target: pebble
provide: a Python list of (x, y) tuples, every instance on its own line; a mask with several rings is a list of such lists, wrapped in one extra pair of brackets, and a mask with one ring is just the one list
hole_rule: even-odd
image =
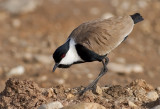
[(16, 67), (11, 69), (7, 75), (9, 76), (18, 75), (23, 75), (25, 71), (25, 68), (22, 66), (20, 65)]
[(101, 18), (103, 19), (107, 19), (114, 16), (112, 15), (114, 14), (108, 13), (104, 13)]
[(130, 8), (130, 2), (126, 1), (124, 2), (122, 2), (121, 7), (122, 9), (126, 10)]
[(99, 104), (95, 103), (78, 103), (80, 104), (75, 104), (64, 107), (61, 109), (107, 109), (105, 107)]
[(96, 86), (95, 90), (93, 90), (94, 93), (100, 95), (102, 94), (102, 89), (98, 86)]
[(159, 94), (160, 92), (160, 87), (157, 87), (156, 90)]
[(87, 77), (90, 79), (94, 77), (93, 74), (89, 73), (88, 72)]
[(34, 11), (37, 7), (38, 6), (42, 3), (42, 0), (5, 0), (1, 3), (0, 7), (4, 9), (9, 12), (9, 13), (14, 14), (26, 13)]
[(121, 64), (125, 64), (126, 63), (126, 59), (122, 57), (118, 57), (117, 59), (116, 57), (116, 62), (120, 63)]
[(49, 88), (48, 90), (47, 88), (46, 95), (47, 97), (51, 97), (52, 96), (54, 92), (53, 93), (53, 88)]
[(67, 99), (73, 98), (75, 96), (72, 94), (67, 94)]
[(160, 109), (160, 105), (158, 105), (152, 108), (150, 109)]
[(44, 64), (49, 64), (53, 61), (51, 57), (46, 55), (35, 55), (34, 57), (36, 61), (41, 63)]
[(55, 79), (55, 83), (56, 82), (59, 84), (64, 84), (65, 82), (65, 80), (63, 79)]
[(18, 28), (21, 26), (21, 21), (18, 19), (13, 19), (12, 22), (13, 27)]
[(34, 58), (35, 57), (31, 54), (33, 53), (27, 53), (23, 54), (23, 58), (22, 56), (24, 62), (28, 63), (29, 62), (33, 62)]
[(147, 98), (153, 101), (157, 100), (159, 96), (158, 95), (155, 91), (150, 91), (152, 92), (148, 92), (146, 96), (147, 96)]
[(146, 8), (148, 5), (147, 1), (143, 0), (138, 0), (140, 1), (136, 1), (138, 2), (138, 6), (141, 8)]
[(111, 63), (108, 64), (108, 69), (112, 71), (113, 72), (120, 73), (129, 74), (133, 72), (134, 73), (143, 73), (144, 71), (143, 67), (141, 65), (137, 64), (120, 64), (111, 62)]
[(37, 80), (41, 81), (45, 81), (49, 78), (45, 75), (44, 75), (38, 78), (40, 79)]
[(128, 105), (131, 107), (137, 107), (137, 105), (130, 101), (128, 101)]
[(44, 104), (37, 108), (40, 109), (59, 109), (63, 107), (62, 103), (58, 101), (54, 101), (56, 102), (47, 103), (49, 104)]

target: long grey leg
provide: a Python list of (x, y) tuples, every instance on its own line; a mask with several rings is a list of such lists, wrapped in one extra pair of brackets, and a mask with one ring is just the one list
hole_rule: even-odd
[(80, 96), (81, 95), (88, 90), (94, 88), (98, 82), (101, 77), (105, 74), (106, 74), (107, 70), (108, 70), (106, 66), (107, 65), (109, 61), (108, 57), (106, 57), (105, 60), (105, 62), (102, 60), (103, 67), (100, 73), (96, 79), (83, 90), (80, 92)]

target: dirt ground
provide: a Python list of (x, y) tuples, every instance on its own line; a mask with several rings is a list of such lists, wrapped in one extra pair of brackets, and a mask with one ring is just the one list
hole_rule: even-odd
[[(132, 1), (124, 0), (119, 1), (117, 0), (66, 0), (68, 1), (60, 0), (42, 0), (42, 3), (38, 6), (31, 12), (13, 13), (8, 11), (4, 9), (0, 9), (0, 92), (4, 90), (5, 86), (5, 81), (12, 77), (20, 79), (20, 80), (27, 79), (31, 80), (37, 83), (40, 87), (45, 88), (54, 87), (58, 85), (58, 84), (62, 84), (66, 87), (74, 87), (85, 86), (89, 83), (93, 81), (98, 74), (102, 66), (102, 64), (98, 62), (88, 63), (83, 64), (75, 65), (68, 69), (57, 69), (53, 74), (52, 70), (54, 63), (52, 56), (53, 53), (56, 48), (65, 42), (66, 38), (68, 37), (72, 30), (80, 24), (84, 22), (98, 18), (103, 18), (107, 16), (114, 15), (119, 15), (132, 14), (137, 12), (141, 13), (145, 20), (138, 24), (136, 24), (134, 29), (125, 42), (124, 42), (117, 48), (112, 52), (109, 55), (110, 62), (114, 62), (117, 63), (122, 61), (126, 64), (140, 64), (145, 70), (141, 73), (137, 73), (123, 74), (115, 73), (109, 70), (107, 74), (100, 80), (99, 85), (103, 86), (107, 84), (118, 85), (124, 86), (128, 84), (133, 80), (138, 79), (143, 79), (153, 86), (156, 87), (160, 86), (159, 78), (160, 78), (160, 33), (160, 0), (136, 0)], [(23, 66), (24, 70), (25, 70), (23, 74), (19, 75), (8, 75), (11, 69), (18, 66)], [(0, 3), (1, 4), (6, 0), (1, 0)], [(42, 99), (39, 103), (43, 102), (43, 99)]]
[[(13, 79), (9, 79), (6, 83), (6, 86), (3, 92), (0, 93), (0, 108), (3, 109), (37, 109), (40, 105), (49, 103), (54, 101), (58, 101), (63, 104), (64, 108), (62, 109), (85, 109), (81, 108), (82, 104), (75, 108), (73, 106), (73, 104), (86, 103), (97, 103), (103, 106), (108, 109), (149, 109), (160, 104), (160, 102), (158, 94), (160, 94), (160, 89), (158, 90), (154, 90), (154, 88), (143, 80), (136, 80), (132, 82), (124, 87), (117, 85), (101, 87), (97, 86), (97, 88), (96, 89), (92, 91), (88, 91), (82, 95), (79, 95), (79, 93), (83, 88), (84, 87), (71, 88), (67, 88), (61, 85), (57, 86), (53, 88), (40, 88), (35, 82), (28, 80), (20, 80), (12, 78)], [(54, 108), (52, 105), (52, 108), (42, 108), (45, 109), (60, 109), (58, 108)], [(95, 106), (94, 109), (99, 109), (101, 108), (97, 108)], [(84, 108), (86, 109), (93, 109), (93, 108)], [(68, 108), (66, 107), (69, 106)]]

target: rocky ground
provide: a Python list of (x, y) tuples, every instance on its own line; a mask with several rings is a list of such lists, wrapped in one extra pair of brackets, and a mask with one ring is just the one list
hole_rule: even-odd
[[(126, 89), (127, 85), (136, 79), (143, 79), (154, 87), (153, 89), (160, 86), (159, 78), (160, 78), (160, 38), (160, 1), (158, 0), (118, 0), (66, 0), (68, 1), (60, 0), (0, 0), (0, 93), (5, 89), (8, 93), (11, 97), (11, 95), (5, 87), (5, 82), (10, 78), (18, 78), (14, 81), (29, 80), (33, 81), (38, 84), (35, 95), (39, 92), (41, 100), (37, 101), (37, 107), (44, 102), (49, 103), (49, 102), (41, 93), (41, 89), (45, 89), (59, 85), (72, 88), (82, 86), (86, 86), (94, 80), (98, 74), (102, 66), (102, 64), (98, 62), (88, 63), (75, 65), (68, 69), (57, 69), (53, 74), (52, 70), (54, 63), (52, 58), (52, 54), (57, 47), (63, 44), (73, 29), (83, 22), (99, 18), (107, 18), (113, 16), (129, 14), (129, 15), (137, 12), (141, 13), (145, 20), (138, 24), (136, 24), (134, 29), (127, 39), (117, 48), (108, 55), (110, 60), (108, 67), (109, 71), (98, 83), (102, 90), (106, 84), (112, 87), (116, 85), (118, 89), (122, 88)], [(145, 103), (140, 102), (140, 104), (151, 103), (151, 101), (145, 101), (141, 100)], [(132, 101), (136, 106), (141, 106), (134, 101)], [(111, 103), (113, 109), (113, 102), (109, 102), (107, 106)], [(12, 101), (13, 99), (6, 98), (7, 100)], [(19, 97), (20, 94), (16, 94), (18, 99)], [(51, 99), (51, 102), (58, 100)], [(108, 96), (106, 95), (108, 100), (111, 101)], [(128, 106), (128, 101), (126, 101), (126, 106)], [(125, 103), (120, 103), (123, 107)], [(66, 105), (60, 100), (61, 104)], [(26, 99), (33, 100), (31, 99), (26, 97)], [(9, 81), (7, 86), (11, 83)], [(93, 97), (97, 96), (95, 93)], [(21, 98), (22, 102), (24, 97)], [(64, 90), (68, 90), (65, 87)], [(88, 94), (93, 92), (87, 92)], [(71, 100), (75, 102), (72, 98)], [(71, 96), (75, 94), (71, 94)], [(105, 97), (105, 95), (101, 94)]]
[(126, 109), (151, 109), (151, 108), (155, 109), (159, 109), (160, 103), (160, 86), (155, 89), (150, 85), (148, 84), (143, 80), (136, 80), (127, 85), (123, 87), (119, 85), (115, 85), (102, 87), (97, 86), (93, 91), (88, 91), (82, 95), (80, 97), (79, 93), (84, 87), (71, 88), (67, 88), (61, 85), (55, 87), (49, 88), (40, 88), (35, 82), (28, 80), (20, 80), (12, 78), (6, 82), (6, 86), (4, 90), (0, 93), (0, 108), (3, 109), (31, 109), (35, 108), (42, 109), (60, 109), (58, 108), (67, 109), (106, 109), (104, 108), (111, 109), (121, 109), (119, 108)]

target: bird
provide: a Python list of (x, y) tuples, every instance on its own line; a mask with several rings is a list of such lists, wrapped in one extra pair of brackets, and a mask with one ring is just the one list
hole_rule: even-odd
[(134, 25), (144, 20), (140, 13), (136, 13), (132, 15), (117, 16), (111, 17), (107, 19), (98, 19), (90, 21), (83, 23), (73, 30), (69, 36), (64, 44), (57, 48), (53, 54), (53, 58), (55, 62), (55, 64), (53, 68), (53, 72), (58, 68), (68, 68), (73, 65), (87, 62), (91, 62), (95, 61), (102, 62), (103, 66), (99, 74), (95, 80), (82, 90), (80, 92), (81, 95), (87, 91), (88, 90), (94, 89), (97, 83), (102, 76), (108, 71), (107, 66), (107, 65), (109, 61), (108, 54), (119, 45), (126, 39), (133, 29)]

